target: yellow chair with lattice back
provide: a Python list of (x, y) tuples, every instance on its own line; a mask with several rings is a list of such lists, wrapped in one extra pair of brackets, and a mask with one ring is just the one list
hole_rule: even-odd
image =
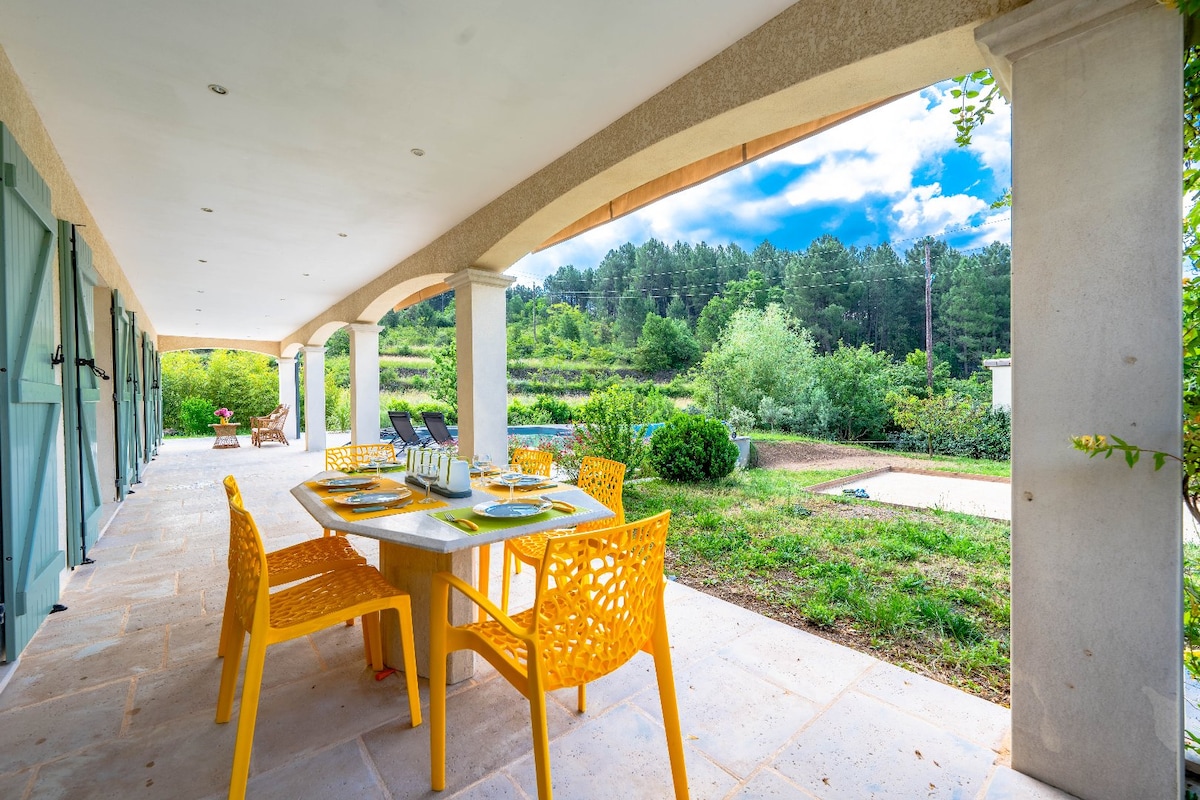
[(375, 670), (384, 669), (378, 613), (391, 608), (398, 616), (411, 723), (415, 728), (421, 721), (414, 652), (411, 606), (408, 593), (392, 587), (374, 567), (358, 566), (335, 570), (270, 594), (269, 590), (267, 556), (252, 515), (230, 500), (230, 571), (232, 623), (224, 635), (225, 660), (223, 664), (216, 712), (217, 724), (230, 721), (242, 650), (247, 632), (250, 636), (228, 797), (232, 800), (244, 800), (267, 646), (304, 636), (340, 623), (348, 616), (361, 616)]
[[(367, 561), (343, 535), (325, 538), (313, 539), (266, 553), (268, 586), (273, 587), (297, 581), (336, 569), (366, 565)], [(223, 657), (226, 636), (232, 621), (232, 597), (233, 585), (231, 581), (227, 590), (217, 657)], [(238, 485), (232, 474), (223, 481), (229, 504), (244, 507)]]
[[(619, 525), (625, 522), (622, 495), (622, 489), (626, 465), (620, 462), (589, 455), (582, 460), (576, 486), (614, 512), (615, 517), (581, 524), (575, 528), (575, 532), (581, 532)], [(519, 537), (506, 541), (502, 574), (502, 597), (501, 608), (507, 612), (512, 574), (519, 571), (521, 561), (537, 568), (544, 555), (546, 543), (550, 537), (564, 534), (558, 530)]]
[[(654, 658), (676, 800), (688, 798), (683, 748), (664, 609), (664, 556), (670, 511), (649, 518), (620, 526), (550, 538), (540, 567), (534, 606), (510, 618), (462, 580), (445, 571), (432, 576), (430, 687), (431, 785), (436, 792), (445, 789), (446, 654), (466, 648), (480, 654), (529, 701), (539, 800), (552, 799), (545, 692), (584, 685), (616, 670), (642, 649)], [(454, 588), (487, 610), (490, 620), (455, 627), (447, 623), (450, 588)], [(615, 786), (620, 776), (610, 778)]]
[(394, 461), (396, 456), (395, 449), (391, 443), (376, 443), (370, 444), (350, 445), (325, 449), (325, 469), (329, 471), (337, 470), (348, 473), (368, 469), (372, 459), (380, 459), (388, 461)]
[(529, 448), (516, 448), (512, 454), (510, 462), (520, 465), (523, 473), (546, 477), (550, 477), (552, 468), (553, 452)]

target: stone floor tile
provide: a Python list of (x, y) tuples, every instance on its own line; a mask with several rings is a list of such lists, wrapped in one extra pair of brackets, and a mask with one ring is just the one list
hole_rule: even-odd
[(88, 590), (99, 589), (113, 584), (132, 583), (139, 583), (166, 576), (175, 576), (181, 571), (195, 565), (182, 563), (179, 559), (163, 557), (159, 557), (124, 563), (112, 564), (102, 563), (97, 565), (95, 572), (88, 583)]
[(114, 738), (119, 733), (131, 682), (124, 681), (0, 713), (0, 731), (4, 746), (0, 747), (0, 774), (13, 771)]
[[(637, 694), (657, 685), (653, 658), (647, 653), (638, 653), (627, 663), (612, 673), (587, 685), (586, 694), (588, 715), (597, 715), (603, 713), (613, 706), (625, 701)], [(569, 711), (574, 712), (577, 708), (577, 689), (561, 689), (550, 694)]]
[(229, 782), (236, 729), (234, 724), (215, 725), (211, 716), (193, 716), (180, 723), (149, 730), (141, 735), (107, 740), (95, 746), (41, 766), (35, 780), (31, 797), (40, 800), (108, 800), (134, 798), (141, 800), (197, 800), (213, 796), (225, 797)]
[(815, 796), (789, 782), (778, 773), (769, 769), (763, 769), (756, 774), (741, 788), (731, 796), (729, 800), (797, 800), (815, 798)]
[[(551, 742), (550, 753), (551, 782), (556, 796), (563, 798), (619, 797), (624, 798), (673, 798), (674, 792), (665, 735), (660, 724), (629, 704), (624, 704)], [(694, 800), (713, 800), (726, 797), (737, 783), (732, 776), (708, 760), (685, 741), (685, 758), (690, 797)], [(530, 798), (537, 796), (535, 770), (531, 753), (507, 769)]]
[(215, 650), (209, 660), (195, 661), (139, 677), (135, 685), (133, 701), (129, 710), (127, 729), (131, 735), (138, 735), (145, 731), (179, 719), (199, 714), (207, 714), (210, 719), (214, 717), (222, 665), (222, 661), (215, 658)]
[[(719, 657), (693, 663), (675, 673), (682, 729), (690, 744), (705, 753), (714, 761), (740, 778), (745, 778), (796, 734), (820, 710), (816, 704)], [(635, 697), (634, 702), (655, 720), (661, 720), (661, 706), (656, 685)]]
[[(81, 608), (91, 612), (107, 608), (125, 607), (137, 603), (174, 596), (177, 592), (177, 578), (173, 573), (135, 582), (111, 584), (96, 588), (75, 590), (65, 592), (61, 600), (71, 613), (75, 613)], [(69, 613), (65, 618), (70, 619)]]
[(530, 800), (529, 796), (522, 791), (513, 778), (505, 773), (496, 773), (452, 796), (448, 800)]
[(17, 772), (0, 775), (0, 797), (9, 800), (23, 800), (26, 790), (30, 784), (34, 773), (33, 769), (26, 769)]
[(70, 650), (61, 650), (41, 655), (23, 654), (22, 666), (0, 697), (0, 711), (65, 696), (116, 680), (126, 680), (131, 677), (162, 668), (165, 654), (165, 630), (150, 630), (86, 645)]
[(365, 655), (362, 636), (361, 621), (356, 620), (355, 625), (351, 627), (340, 625), (328, 628), (309, 635), (307, 639), (315, 649), (323, 669), (335, 669), (348, 665), (365, 665)]
[(889, 664), (878, 662), (856, 683), (855, 690), (875, 697), (898, 707), (975, 743), (997, 750), (1011, 726), (1010, 713), (1008, 709), (928, 678)]
[(206, 596), (206, 609), (211, 613), (219, 613), (222, 608), (229, 574), (227, 565), (224, 561), (225, 555), (216, 560), (223, 562), (210, 567), (194, 568), (183, 571), (179, 574), (177, 581), (177, 594), (188, 594), (194, 592), (204, 592)]
[(1006, 767), (997, 767), (983, 800), (1075, 800), (1074, 796)]
[(173, 667), (195, 660), (215, 660), (218, 646), (222, 617), (219, 612), (167, 625), (168, 633), (167, 664)]
[(168, 624), (190, 620), (204, 616), (204, 598), (202, 592), (192, 592), (187, 594), (139, 603), (131, 605), (125, 627), (125, 632), (129, 633), (143, 629), (164, 626)]
[(428, 728), (411, 729), (408, 700), (403, 679), (395, 676), (378, 682), (364, 663), (316, 674), (307, 679), (263, 690), (256, 726), (254, 761), (255, 769), (268, 770), (325, 748), (337, 742), (353, 739), (362, 732), (381, 728), (395, 730), (416, 730), (428, 739)]
[[(448, 696), (446, 726), (446, 782), (448, 794), (473, 784), (532, 751), (528, 702), (503, 680), (492, 680)], [(425, 723), (415, 729), (408, 727), (406, 714), (402, 724), (388, 724), (362, 737), (380, 774), (395, 800), (430, 797), (430, 761), (428, 715)], [(547, 707), (547, 720), (551, 737), (559, 736), (579, 725), (580, 719), (550, 702)]]
[(676, 668), (692, 660), (704, 659), (765, 622), (765, 618), (714, 597), (667, 582), (666, 602), (668, 632)]
[(65, 648), (76, 647), (115, 638), (122, 634), (126, 610), (122, 606), (99, 613), (86, 613), (86, 605), (48, 616), (22, 655), (34, 656)]
[(747, 632), (719, 651), (720, 656), (820, 705), (825, 705), (854, 682), (868, 667), (879, 662), (869, 656), (772, 620), (765, 620), (762, 624)]
[(138, 523), (127, 525), (125, 518), (125, 509), (121, 509), (109, 529), (105, 533), (89, 550), (101, 553), (111, 548), (120, 548), (137, 545), (143, 543), (158, 542), (162, 540), (163, 528), (161, 524)]
[(169, 538), (164, 540), (139, 542), (135, 547), (130, 560), (139, 561), (155, 558), (170, 558), (177, 559), (188, 551), (186, 539)]
[(995, 753), (865, 695), (850, 692), (842, 696), (775, 759), (772, 766), (786, 778), (824, 800), (856, 800), (927, 797), (973, 798), (979, 793), (992, 766)]
[(351, 798), (355, 800), (388, 800), (386, 795), (357, 740), (350, 740), (284, 765), (270, 771), (252, 776), (247, 785), (247, 797), (253, 800), (295, 800), (299, 798)]

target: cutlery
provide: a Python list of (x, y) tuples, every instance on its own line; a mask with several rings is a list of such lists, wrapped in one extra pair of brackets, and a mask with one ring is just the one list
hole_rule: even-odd
[(363, 513), (376, 512), (386, 510), (388, 510), (389, 506), (381, 505), (377, 505), (373, 506), (357, 507), (352, 509), (353, 513)]
[(443, 519), (449, 522), (457, 524), (467, 528), (473, 531), (478, 531), (479, 527), (475, 523), (468, 519), (464, 518), (456, 518), (451, 512), (447, 512), (443, 517)]
[(551, 482), (546, 482), (523, 487), (517, 487), (517, 492), (528, 492), (538, 490), (542, 490), (555, 487), (559, 484)]

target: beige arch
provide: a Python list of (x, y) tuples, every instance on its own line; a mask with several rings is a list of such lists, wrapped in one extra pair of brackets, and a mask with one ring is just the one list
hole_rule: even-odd
[(1025, 4), (1023, 0), (932, 0), (918, 4), (879, 4), (868, 14), (857, 0), (818, 4), (799, 2), (522, 182), (290, 335), (288, 340), (311, 341), (315, 332), (335, 319), (365, 320), (384, 305), (383, 298), (397, 286), (474, 267), (501, 272), (554, 235), (605, 203), (652, 180), (740, 144), (917, 89), (985, 65), (972, 33), (980, 23)]
[(276, 358), (280, 357), (281, 349), (279, 342), (250, 340), (159, 335), (158, 340), (158, 352), (205, 349), (240, 350), (259, 353)]

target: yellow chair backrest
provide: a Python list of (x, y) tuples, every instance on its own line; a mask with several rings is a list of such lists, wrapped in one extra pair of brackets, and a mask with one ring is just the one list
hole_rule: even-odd
[(524, 473), (541, 476), (549, 477), (551, 473), (553, 455), (550, 451), (546, 451), (529, 448), (518, 448), (513, 451), (512, 462), (520, 465)]
[(351, 445), (341, 447), (330, 448), (325, 451), (325, 469), (351, 472), (367, 468), (371, 459), (376, 458), (386, 459), (390, 461), (395, 459), (395, 450), (390, 443)]
[(265, 624), (269, 609), (266, 553), (258, 530), (251, 515), (234, 498), (238, 490), (233, 476), (225, 478), (225, 488), (229, 496), (230, 524), (229, 579), (234, 612), (245, 631), (252, 631), (256, 623)]
[(228, 502), (232, 505), (236, 505), (240, 508), (244, 508), (242, 497), (234, 476), (230, 475), (224, 479), (223, 483), (227, 496)]
[(611, 526), (624, 524), (625, 520), (622, 497), (623, 479), (627, 467), (623, 463), (589, 455), (582, 460), (577, 484), (579, 488), (614, 512), (615, 518), (601, 521), (598, 525)]
[(538, 579), (533, 628), (546, 672), (547, 690), (579, 686), (609, 674), (648, 646), (662, 607), (665, 547), (670, 514), (669, 510), (647, 519), (587, 533), (550, 537)]

